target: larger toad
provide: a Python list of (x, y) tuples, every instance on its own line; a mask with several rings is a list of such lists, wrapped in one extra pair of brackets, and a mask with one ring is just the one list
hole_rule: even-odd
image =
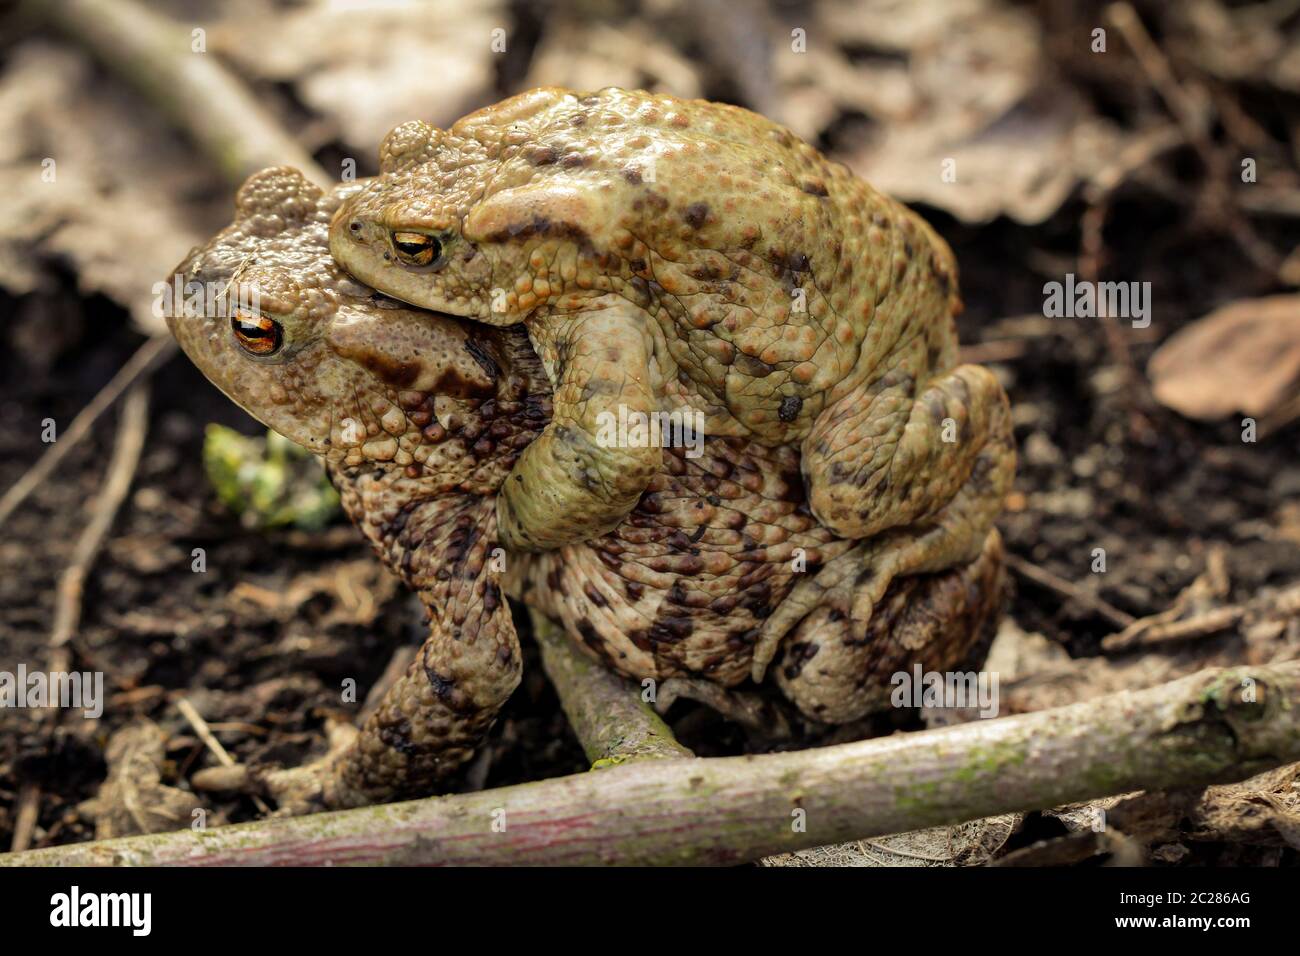
[(413, 121), (394, 130), (381, 146), (382, 175), (343, 204), (331, 226), (331, 252), (352, 275), (398, 300), (499, 326), (523, 323), (555, 389), (553, 421), (519, 459), (498, 502), (501, 535), (513, 549), (544, 550), (611, 530), (627, 515), (663, 464), (660, 446), (611, 440), (610, 423), (660, 412), (699, 411), (708, 435), (743, 437), (767, 446), (799, 443), (809, 505), (820, 522), (842, 537), (865, 538), (900, 528), (916, 534), (939, 524), (960, 492), (983, 499), (959, 510), (982, 517), (935, 538), (906, 569), (949, 566), (977, 553), (1014, 470), (1004, 392), (987, 369), (958, 363), (954, 315), (960, 308), (953, 255), (926, 223), (778, 125), (738, 107), (613, 88), (589, 95), (540, 88), (471, 114), (444, 131)]
[[(252, 177), (238, 193), (236, 221), (178, 267), (183, 283), (202, 282), (219, 293), (208, 309), (174, 310), (168, 324), (188, 355), (218, 387), (263, 422), (322, 457), (348, 512), (389, 567), (418, 594), (428, 610), (430, 634), (413, 663), (354, 738), (325, 761), (269, 777), (274, 793), (294, 809), (353, 805), (427, 791), (468, 756), (520, 679), (520, 650), (503, 591), (549, 613), (581, 647), (627, 677), (704, 679), (730, 688), (749, 678), (766, 621), (788, 618), (774, 680), (809, 717), (830, 723), (849, 720), (886, 703), (891, 674), (918, 664), (940, 671), (961, 663), (996, 616), (1002, 557), (996, 532), (986, 531), (973, 561), (945, 573), (849, 582), (818, 605), (795, 613), (805, 568), (873, 565), (876, 545), (838, 539), (806, 507), (795, 448), (736, 438), (709, 439), (698, 459), (677, 448), (667, 453), (627, 520), (604, 536), (543, 554), (506, 554), (500, 550), (495, 499), (522, 450), (543, 431), (551, 413), (551, 387), (522, 330), (494, 328), (400, 306), (347, 278), (328, 256), (325, 223), (350, 186), (325, 196), (290, 169), (272, 169)], [(882, 598), (867, 625), (855, 627), (848, 612), (858, 590), (879, 586)]]

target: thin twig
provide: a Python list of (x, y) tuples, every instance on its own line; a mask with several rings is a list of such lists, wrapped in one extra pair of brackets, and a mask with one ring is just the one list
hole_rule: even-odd
[(1167, 58), (1152, 39), (1132, 5), (1126, 1), (1109, 4), (1104, 13), (1108, 21), (1120, 31), (1150, 83), (1160, 96), (1198, 154), (1205, 169), (1204, 193), (1214, 208), (1226, 217), (1228, 233), (1257, 268), (1274, 277), (1279, 276), (1283, 258), (1264, 241), (1232, 201), (1232, 192), (1227, 188), (1231, 167), (1223, 152), (1216, 148), (1210, 136), (1210, 114), (1208, 108), (1209, 95), (1193, 96), (1175, 76)]
[[(177, 709), (191, 726), (198, 737), (222, 765), (228, 767), (235, 766), (235, 761), (213, 734), (207, 723), (187, 699), (182, 697), (176, 700)], [(270, 808), (257, 794), (252, 794), (252, 800), (261, 813), (270, 813)]]
[(39, 817), (39, 808), (42, 788), (34, 782), (25, 782), (20, 788), (15, 804), (15, 817), (11, 848), (12, 852), (21, 852), (28, 849)]
[(42, 456), (0, 499), (0, 526), (21, 505), (32, 492), (46, 481), (66, 455), (87, 435), (98, 418), (115, 403), (122, 393), (138, 379), (146, 377), (166, 362), (177, 350), (176, 340), (169, 334), (165, 333), (151, 337), (142, 345), (82, 411), (77, 415), (61, 437), (49, 446)]
[(1099, 596), (1067, 580), (1016, 555), (1010, 553), (1006, 555), (1007, 565), (1021, 575), (1093, 610), (1121, 628), (1129, 627), (1137, 618), (1115, 607)]
[(124, 402), (113, 452), (101, 491), (96, 499), (91, 519), (75, 545), (72, 561), (60, 577), (56, 591), (54, 624), (49, 642), (53, 652), (52, 671), (66, 670), (70, 661), (66, 646), (80, 624), (84, 584), (122, 503), (128, 492), (141, 456), (147, 430), (149, 397), (147, 382), (140, 382), (131, 387)]
[(0, 857), (0, 865), (515, 864), (736, 864), (776, 853), (1094, 799), (1141, 789), (1168, 789), (1239, 780), (1300, 759), (1300, 661), (1273, 665), (1207, 670), (1155, 688), (1123, 692), (1051, 710), (809, 750), (740, 757), (632, 761), (606, 770), (485, 791), (352, 810), (42, 849)]

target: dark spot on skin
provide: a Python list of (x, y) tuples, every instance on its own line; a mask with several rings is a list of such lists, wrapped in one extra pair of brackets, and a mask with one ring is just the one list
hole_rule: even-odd
[(707, 219), (709, 212), (709, 208), (708, 204), (701, 202), (695, 202), (686, 207), (683, 216), (684, 220), (694, 229), (698, 229), (702, 227)]
[(676, 643), (690, 636), (694, 630), (694, 623), (690, 618), (672, 615), (662, 615), (657, 618), (649, 629), (648, 638), (652, 643)]
[(790, 254), (786, 260), (786, 266), (790, 271), (800, 273), (809, 271), (810, 267), (810, 260), (806, 253), (799, 252)]
[(604, 608), (608, 606), (608, 602), (604, 595), (590, 583), (584, 584), (584, 593), (588, 600), (595, 606)]
[(421, 369), (419, 361), (407, 362), (394, 359), (390, 356), (368, 351), (357, 356), (363, 367), (396, 388), (404, 388), (415, 382), (419, 376)]
[(728, 594), (715, 599), (709, 604), (709, 610), (714, 613), (723, 616), (730, 614), (735, 608), (739, 602), (739, 596), (732, 594)]
[(816, 656), (820, 649), (819, 645), (807, 642), (794, 642), (788, 647), (786, 665), (783, 670), (785, 677), (790, 680), (797, 679), (805, 665)]
[(642, 177), (640, 169), (634, 166), (627, 166), (622, 169), (622, 176), (629, 184), (638, 185), (642, 183)]
[(501, 375), (499, 366), (476, 339), (468, 338), (465, 343), (465, 348), (470, 355), (492, 381), (494, 383), (498, 381)]
[(638, 601), (643, 597), (644, 591), (644, 585), (631, 581), (625, 581), (624, 588), (629, 599), (633, 601)]
[(807, 180), (802, 185), (803, 191), (811, 195), (822, 197), (828, 197), (828, 192), (826, 186), (821, 180)]
[(739, 651), (753, 646), (757, 640), (759, 632), (759, 628), (749, 628), (745, 629), (734, 630), (728, 633), (727, 638), (727, 645), (730, 649)]
[(539, 167), (553, 164), (557, 161), (558, 155), (555, 149), (548, 147), (540, 147), (531, 151), (528, 158), (532, 165)]
[(637, 257), (629, 262), (629, 267), (633, 273), (640, 273), (645, 271), (647, 266), (645, 259)]
[(411, 738), (411, 727), (409, 721), (403, 719), (396, 722), (381, 724), (379, 728), (379, 737), (385, 746), (409, 757), (415, 756), (419, 753), (420, 749)]
[(742, 352), (735, 358), (734, 367), (744, 375), (755, 378), (762, 378), (772, 373), (773, 368), (755, 357)]
[(572, 223), (555, 221), (540, 215), (533, 215), (530, 220), (514, 222), (488, 236), (488, 242), (503, 242), (511, 240), (524, 240), (535, 237), (571, 239), (586, 246), (590, 245), (587, 234), (582, 228)]
[(787, 423), (793, 422), (797, 418), (802, 406), (802, 399), (797, 396), (786, 396), (782, 400), (779, 406), (778, 415), (781, 421)]
[(739, 606), (760, 616), (758, 612), (765, 610), (770, 614), (771, 590), (770, 582), (762, 581), (746, 589), (740, 602)]
[(561, 167), (569, 169), (580, 168), (585, 167), (588, 163), (587, 157), (579, 153), (567, 153), (561, 160)]
[(599, 649), (603, 646), (603, 642), (592, 623), (587, 618), (582, 618), (576, 624), (576, 628), (579, 634), (585, 642), (592, 648)]
[(424, 668), (427, 680), (437, 697), (446, 704), (450, 702), (455, 689), (455, 683), (454, 679), (442, 676), (426, 664)]
[(952, 278), (944, 269), (940, 267), (936, 260), (932, 259), (930, 263), (933, 276), (945, 297), (951, 295), (952, 285)]

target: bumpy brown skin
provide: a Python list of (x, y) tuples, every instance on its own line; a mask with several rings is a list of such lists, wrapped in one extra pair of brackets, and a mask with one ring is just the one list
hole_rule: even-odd
[[(534, 604), (556, 618), (581, 646), (629, 678), (691, 677), (730, 687), (746, 679), (764, 622), (778, 616), (807, 570), (851, 558), (860, 545), (838, 538), (814, 519), (803, 495), (797, 450), (736, 438), (710, 439), (698, 460), (671, 449), (626, 521), (605, 536), (545, 553), (502, 556), (495, 503), (522, 449), (542, 433), (551, 415), (550, 385), (523, 331), (478, 326), (447, 316), (403, 308), (348, 279), (327, 255), (325, 222), (351, 186), (324, 197), (291, 169), (272, 169), (252, 177), (238, 193), (236, 221), (178, 267), (183, 279), (214, 283), (227, 301), (258, 292), (260, 312), (246, 305), (239, 317), (278, 321), (284, 343), (273, 355), (257, 357), (237, 343), (227, 314), (173, 314), (168, 323), (190, 358), (230, 397), (262, 421), (323, 457), (348, 512), (389, 567), (419, 594), (429, 610), (431, 633), (416, 660), (356, 737), (322, 763), (270, 776), (272, 791), (292, 809), (347, 806), (428, 791), (449, 771), (465, 761), (519, 680), (519, 650), (502, 591)], [(1001, 549), (994, 531), (973, 563), (943, 574), (901, 579), (889, 589), (869, 629), (852, 627), (849, 589), (842, 589), (810, 615), (796, 615), (777, 678), (787, 695), (815, 720), (846, 721), (881, 705), (890, 674), (908, 664), (943, 670), (961, 661), (997, 618)]]
[[(961, 491), (990, 499), (959, 506), (964, 520), (924, 547), (899, 538), (899, 572), (958, 564), (978, 552), (1014, 471), (1005, 394), (987, 369), (956, 365), (957, 268), (948, 246), (921, 219), (774, 123), (737, 107), (612, 88), (587, 95), (551, 88), (527, 92), (465, 117), (445, 132), (415, 121), (396, 128), (381, 146), (382, 176), (343, 204), (331, 227), (331, 252), (354, 276), (403, 301), (497, 325), (525, 323), (555, 389), (555, 421), (521, 458), (498, 504), (503, 536), (516, 549), (544, 550), (610, 530), (626, 515), (659, 467), (660, 450), (607, 447), (597, 431), (602, 412), (699, 409), (709, 435), (744, 437), (767, 446), (802, 443), (802, 470), (813, 514), (842, 538), (867, 538), (892, 529), (927, 530)], [(400, 243), (414, 232), (437, 239), (437, 257), (415, 265)], [(971, 472), (982, 458), (989, 479), (969, 489)]]

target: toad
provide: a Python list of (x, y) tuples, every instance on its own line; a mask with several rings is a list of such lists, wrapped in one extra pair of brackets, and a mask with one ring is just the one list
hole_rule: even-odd
[[(780, 126), (740, 107), (612, 88), (588, 95), (548, 87), (524, 93), (465, 117), (444, 131), (416, 121), (395, 128), (380, 147), (381, 175), (342, 203), (329, 230), (332, 255), (352, 276), (401, 301), (501, 327), (523, 324), (554, 388), (552, 420), (520, 456), (497, 500), (499, 535), (510, 549), (541, 551), (609, 532), (628, 516), (665, 464), (661, 444), (610, 440), (612, 422), (672, 412), (698, 413), (707, 435), (738, 437), (766, 447), (798, 445), (808, 507), (820, 524), (842, 538), (880, 538), (881, 562), (901, 574), (947, 567), (975, 558), (1011, 480), (1014, 464), (1006, 397), (995, 377), (983, 367), (958, 364), (954, 316), (960, 309), (955, 260), (947, 244), (920, 218)], [(865, 571), (850, 559), (809, 582), (789, 611), (800, 614)], [(882, 590), (860, 588), (851, 615), (863, 627)], [(771, 658), (786, 615), (765, 630), (755, 673)]]
[[(1002, 570), (1001, 541), (986, 524), (971, 560), (932, 573), (893, 575), (877, 544), (840, 538), (816, 519), (803, 492), (798, 448), (737, 436), (710, 437), (698, 458), (677, 447), (665, 451), (628, 516), (608, 533), (541, 553), (508, 551), (499, 528), (497, 502), (525, 454), (546, 434), (556, 410), (551, 384), (523, 328), (491, 326), (399, 304), (350, 278), (328, 254), (328, 225), (338, 206), (366, 184), (344, 185), (325, 195), (291, 168), (256, 173), (238, 191), (235, 221), (177, 268), (183, 287), (217, 290), (214, 297), (172, 307), (166, 321), (187, 355), (214, 384), (261, 422), (321, 457), (348, 514), (387, 566), (422, 599), (430, 632), (415, 658), (360, 729), (340, 737), (324, 760), (265, 775), (266, 788), (290, 811), (352, 806), (430, 792), (469, 757), (520, 680), (521, 655), (506, 596), (521, 599), (556, 619), (578, 646), (627, 678), (708, 682), (730, 689), (752, 677), (765, 625), (781, 619), (774, 682), (811, 720), (840, 723), (888, 705), (890, 675), (917, 664), (940, 671), (966, 661), (997, 618)], [(858, 590), (879, 591), (870, 621), (855, 628), (849, 612)], [(818, 566), (860, 569), (832, 590), (810, 583)]]

